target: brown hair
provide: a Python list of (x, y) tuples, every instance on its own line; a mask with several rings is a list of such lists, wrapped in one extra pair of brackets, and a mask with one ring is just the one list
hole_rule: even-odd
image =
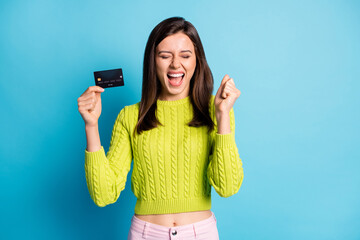
[(156, 72), (155, 53), (157, 45), (166, 37), (179, 32), (186, 34), (191, 40), (194, 45), (196, 58), (196, 67), (190, 83), (190, 99), (193, 106), (193, 118), (188, 124), (188, 126), (198, 127), (201, 126), (208, 126), (208, 133), (214, 129), (214, 123), (210, 117), (209, 108), (209, 104), (213, 88), (213, 75), (207, 63), (204, 50), (200, 38), (196, 29), (192, 24), (181, 17), (173, 17), (164, 20), (157, 25), (151, 32), (147, 42), (144, 55), (143, 70), (143, 74), (142, 95), (139, 108), (138, 122), (134, 130), (134, 136), (136, 131), (139, 135), (143, 131), (149, 130), (158, 126), (158, 124), (162, 125), (156, 117), (155, 114), (157, 107), (156, 102), (161, 92), (162, 85), (157, 77)]

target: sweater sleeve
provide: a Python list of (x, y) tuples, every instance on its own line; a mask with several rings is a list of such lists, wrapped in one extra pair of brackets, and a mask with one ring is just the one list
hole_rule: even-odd
[(126, 127), (126, 105), (120, 112), (117, 117), (113, 127), (109, 150), (105, 156), (103, 145), (101, 149), (95, 152), (88, 152), (85, 148), (85, 171), (87, 186), (91, 197), (95, 204), (100, 207), (103, 207), (109, 204), (116, 202), (121, 192), (125, 187), (128, 172), (130, 171), (132, 158), (133, 159), (131, 147), (131, 143), (129, 133)]
[(227, 134), (217, 134), (218, 130), (215, 116), (214, 115), (215, 126), (215, 130), (211, 134), (211, 146), (209, 160), (209, 164), (207, 170), (207, 175), (210, 183), (221, 197), (228, 197), (233, 195), (238, 192), (242, 183), (243, 177), (243, 173), (242, 162), (239, 156), (238, 149), (235, 140), (235, 120), (233, 107), (230, 112), (230, 123), (231, 133)]

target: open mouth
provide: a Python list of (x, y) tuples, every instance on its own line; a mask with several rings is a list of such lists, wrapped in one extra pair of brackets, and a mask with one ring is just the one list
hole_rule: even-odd
[(175, 74), (167, 74), (168, 80), (169, 78), (169, 83), (173, 86), (180, 86), (183, 80), (185, 74), (183, 73), (179, 73)]

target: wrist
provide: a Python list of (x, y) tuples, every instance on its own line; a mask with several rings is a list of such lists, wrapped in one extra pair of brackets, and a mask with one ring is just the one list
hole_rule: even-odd
[(216, 112), (215, 115), (217, 120), (230, 119), (230, 115), (229, 112)]
[(98, 124), (97, 123), (95, 124), (85, 124), (85, 129), (88, 130), (98, 129)]
[(220, 114), (218, 115), (217, 116), (217, 122), (218, 134), (227, 134), (231, 133), (230, 122), (230, 118), (229, 114)]

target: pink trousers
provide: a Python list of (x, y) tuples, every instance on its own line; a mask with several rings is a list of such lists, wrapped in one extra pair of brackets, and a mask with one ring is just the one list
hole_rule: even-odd
[(212, 216), (206, 219), (190, 224), (172, 227), (167, 227), (160, 225), (141, 220), (134, 215), (131, 220), (131, 224), (130, 229), (128, 235), (128, 240), (141, 240), (145, 239), (150, 240), (186, 240), (192, 240), (194, 239), (199, 240), (203, 239), (210, 240), (218, 240), (219, 238), (216, 219), (214, 214), (212, 211)]

